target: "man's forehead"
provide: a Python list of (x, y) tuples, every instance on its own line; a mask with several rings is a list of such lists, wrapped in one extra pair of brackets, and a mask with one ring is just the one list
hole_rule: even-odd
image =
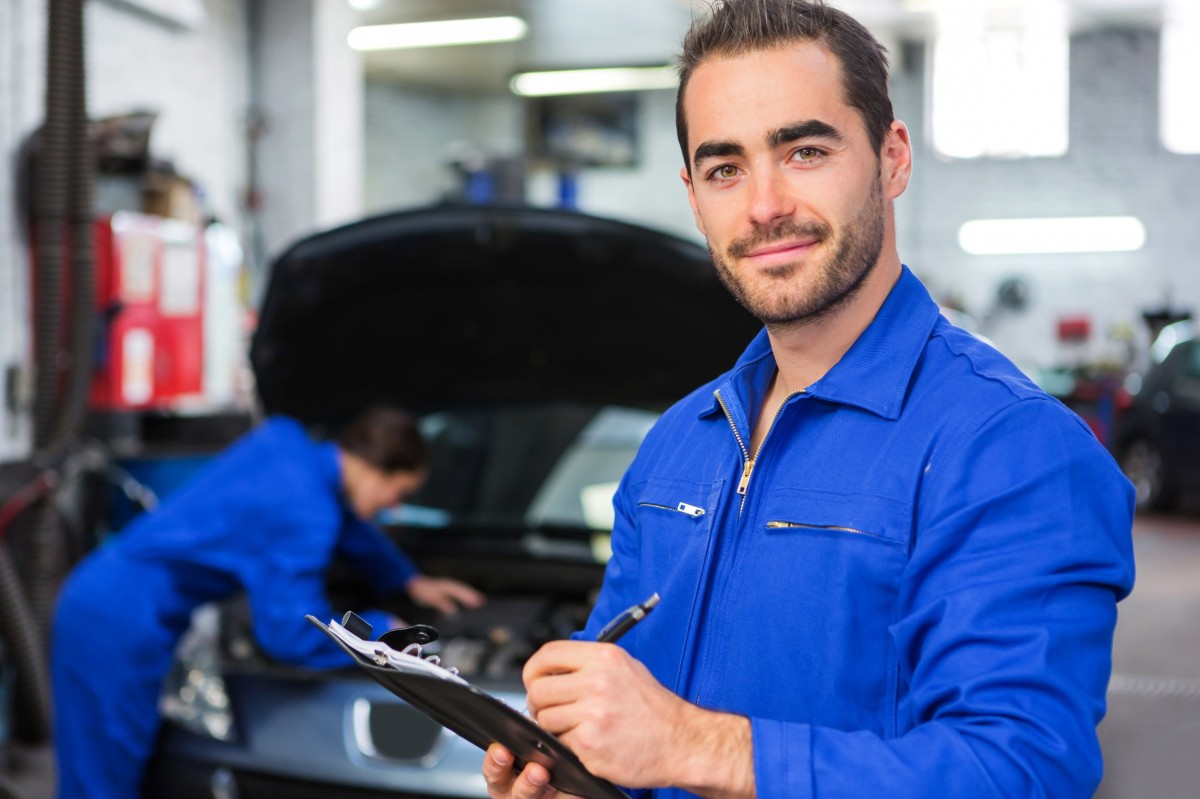
[(801, 94), (840, 90), (843, 84), (841, 64), (836, 56), (820, 43), (804, 40), (733, 54), (712, 54), (697, 64), (688, 81), (684, 99), (686, 105), (693, 104), (698, 94), (692, 90), (698, 85), (709, 90), (726, 85), (748, 83), (769, 86), (775, 84), (795, 90)]
[(859, 114), (846, 100), (840, 65), (836, 57), (820, 44), (802, 40), (774, 48), (735, 55), (712, 56), (697, 66), (687, 84), (683, 101), (691, 147), (706, 138), (764, 139), (773, 132), (803, 119), (818, 119), (849, 134)]

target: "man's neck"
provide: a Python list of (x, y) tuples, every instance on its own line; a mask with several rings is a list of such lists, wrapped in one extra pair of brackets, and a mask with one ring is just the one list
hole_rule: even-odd
[(901, 274), (901, 263), (895, 250), (885, 250), (878, 263), (852, 298), (822, 318), (803, 324), (772, 328), (768, 325), (768, 333), (777, 368), (752, 431), (750, 450), (754, 458), (780, 407), (789, 396), (805, 389), (825, 375), (845, 354), (872, 321)]
[(806, 323), (773, 327), (768, 325), (768, 333), (778, 372), (775, 382), (784, 396), (803, 390), (826, 374), (844, 355), (870, 324), (900, 276), (901, 264), (897, 253), (885, 251), (879, 262), (850, 299), (824, 316)]

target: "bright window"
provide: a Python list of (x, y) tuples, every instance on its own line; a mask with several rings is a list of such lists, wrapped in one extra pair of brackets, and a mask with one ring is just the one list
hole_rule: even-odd
[(1062, 0), (937, 0), (936, 9), (938, 28), (930, 64), (930, 127), (935, 151), (956, 158), (1042, 156), (1061, 156), (1068, 147), (1069, 45), (1066, 8)]
[(1193, 0), (1175, 0), (1167, 6), (1162, 30), (1160, 62), (1160, 120), (1161, 136), (1164, 146), (1173, 153), (1200, 154), (1200, 5)]

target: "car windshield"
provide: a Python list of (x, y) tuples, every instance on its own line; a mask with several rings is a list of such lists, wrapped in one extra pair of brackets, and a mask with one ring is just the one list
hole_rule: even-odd
[(619, 406), (592, 406), (573, 403), (548, 403), (531, 405), (460, 408), (424, 415), (420, 423), (433, 449), (433, 466), (426, 484), (401, 507), (383, 514), (382, 522), (410, 527), (478, 527), (518, 529), (572, 528), (590, 531), (610, 531), (613, 524), (612, 497), (642, 440), (659, 416), (659, 411)]

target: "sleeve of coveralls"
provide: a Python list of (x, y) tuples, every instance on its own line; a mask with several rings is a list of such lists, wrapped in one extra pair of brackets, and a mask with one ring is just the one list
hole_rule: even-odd
[[(632, 468), (624, 476), (614, 497), (614, 524), (611, 538), (612, 555), (606, 566), (602, 588), (584, 629), (573, 634), (572, 639), (577, 640), (594, 641), (602, 627), (619, 613), (641, 599), (629, 599), (637, 594), (638, 575), (637, 568), (637, 543), (634, 537), (634, 524), (627, 489)], [(635, 799), (649, 796), (649, 792), (622, 787), (623, 791)]]
[(634, 534), (635, 529), (627, 489), (630, 477), (627, 471), (614, 496), (614, 523), (611, 537), (612, 555), (606, 566), (601, 590), (584, 629), (570, 636), (575, 640), (594, 640), (605, 623), (638, 600), (629, 599), (636, 594), (638, 578), (637, 566), (638, 549)]
[(338, 539), (337, 552), (349, 561), (368, 583), (376, 594), (382, 596), (402, 592), (409, 581), (418, 574), (418, 569), (409, 557), (403, 552), (379, 529), (373, 525), (351, 517)]
[[(247, 578), (246, 585), (255, 637), (266, 653), (277, 660), (295, 665), (318, 669), (346, 666), (353, 663), (339, 646), (305, 619), (307, 613), (323, 621), (340, 620), (346, 609), (336, 610), (328, 601), (325, 590), (327, 569), (343, 523), (343, 514), (317, 503), (298, 502), (278, 514), (263, 539), (263, 552)], [(378, 634), (387, 630), (389, 616), (381, 610), (355, 610)]]
[(1133, 588), (1132, 488), (1083, 424), (1046, 399), (1022, 400), (934, 453), (921, 489), (914, 542), (901, 589), (899, 615), (890, 629), (899, 662), (901, 736), (887, 740), (873, 734), (751, 719), (758, 799), (847, 799), (867, 796), (1062, 799), (1091, 797), (1101, 777), (1101, 755), (1095, 729), (1104, 714), (1117, 602)]

